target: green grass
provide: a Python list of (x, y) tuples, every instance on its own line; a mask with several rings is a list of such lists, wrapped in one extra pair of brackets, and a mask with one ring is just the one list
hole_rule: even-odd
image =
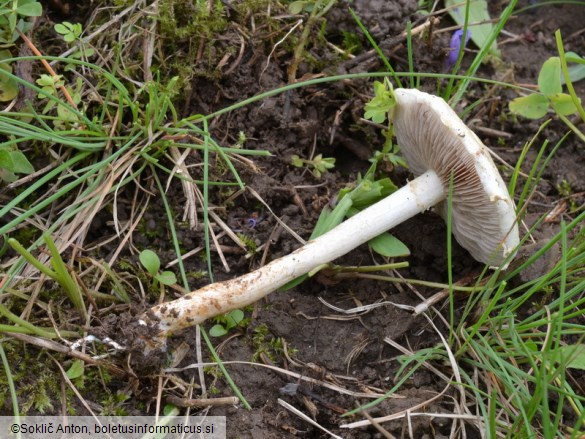
[[(402, 366), (396, 376), (397, 383), (386, 395), (399, 393), (403, 385), (422, 365), (432, 370), (461, 394), (460, 405), (456, 413), (475, 416), (474, 424), (488, 437), (545, 437), (582, 437), (585, 420), (585, 396), (577, 378), (570, 379), (573, 374), (582, 375), (585, 340), (585, 299), (582, 294), (585, 289), (585, 211), (568, 223), (562, 222), (560, 230), (547, 244), (509, 272), (484, 272), (469, 295), (464, 308), (456, 314), (452, 273), (450, 218), (447, 222), (448, 286), (442, 286), (450, 291), (448, 328), (449, 343), (441, 343), (432, 348), (406, 354), (401, 358)], [(524, 182), (520, 183), (520, 170), (528, 152), (538, 140), (549, 121), (544, 121), (535, 137), (527, 142), (521, 154), (510, 183), (510, 192), (516, 195), (519, 218), (523, 218), (535, 190), (550, 161), (572, 132), (582, 139), (581, 131), (559, 114), (570, 130), (551, 149), (547, 138), (543, 142)], [(449, 82), (442, 95), (453, 104), (459, 101), (470, 85), (478, 81), (473, 76), (484, 61), (488, 47), (481, 49), (464, 77), (444, 76)], [(561, 247), (561, 258), (549, 271), (528, 282), (513, 286), (513, 279), (552, 249), (557, 242)], [(569, 91), (579, 105), (567, 72), (560, 35), (557, 31), (557, 42)], [(496, 38), (511, 15), (516, 2), (511, 2), (504, 11), (492, 40)], [(347, 414), (355, 414), (382, 401), (376, 400)], [(412, 69), (412, 56), (409, 41), (408, 48), (408, 62)], [(542, 226), (545, 215), (530, 230)], [(452, 367), (432, 367), (442, 363)], [(528, 240), (529, 231), (523, 238), (523, 243)], [(465, 428), (462, 421), (457, 428)], [(445, 376), (439, 373), (445, 368)], [(417, 76), (411, 71), (410, 78)]]

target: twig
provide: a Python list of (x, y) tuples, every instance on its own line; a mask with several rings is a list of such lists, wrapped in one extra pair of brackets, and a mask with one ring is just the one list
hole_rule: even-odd
[[(58, 76), (57, 74), (46, 60), (42, 58), (43, 56), (41, 53), (27, 36), (18, 29), (16, 29), (21, 37), (27, 45), (33, 52), (36, 56), (41, 57), (40, 61), (51, 76), (55, 77)], [(65, 86), (61, 85), (59, 87), (68, 102), (73, 108), (78, 109), (76, 104), (73, 100), (71, 96)]]
[(167, 402), (175, 405), (181, 407), (199, 407), (236, 405), (239, 403), (239, 399), (236, 397), (203, 398), (194, 399), (182, 398), (170, 395), (165, 398)]

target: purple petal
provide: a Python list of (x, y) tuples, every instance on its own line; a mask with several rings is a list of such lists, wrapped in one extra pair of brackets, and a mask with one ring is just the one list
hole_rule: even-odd
[[(463, 34), (463, 29), (458, 29), (460, 30), (455, 31), (451, 38), (450, 42), (450, 46), (448, 58), (446, 64), (448, 69), (452, 68), (455, 64), (457, 60), (460, 51)], [(465, 42), (462, 47), (465, 47), (471, 37), (471, 32), (467, 29)]]

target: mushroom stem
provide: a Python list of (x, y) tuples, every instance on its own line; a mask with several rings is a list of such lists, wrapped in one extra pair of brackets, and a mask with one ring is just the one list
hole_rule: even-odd
[(425, 211), (446, 198), (446, 192), (440, 179), (434, 171), (427, 171), (403, 187), (382, 200), (353, 216), (325, 234), (309, 242), (289, 255), (280, 258), (255, 271), (231, 280), (211, 284), (190, 293), (176, 300), (158, 305), (152, 308), (149, 317), (154, 319), (161, 336), (166, 336), (170, 332), (201, 323), (207, 319), (253, 303), (294, 279), (347, 253), (362, 244), (421, 212)]

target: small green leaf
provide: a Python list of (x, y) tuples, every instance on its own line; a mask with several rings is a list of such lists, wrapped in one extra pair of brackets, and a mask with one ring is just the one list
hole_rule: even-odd
[(578, 344), (576, 345), (568, 345), (560, 347), (562, 358), (563, 356), (563, 362), (567, 362), (565, 367), (576, 369), (585, 370), (585, 344)]
[(70, 43), (76, 40), (81, 35), (82, 31), (82, 25), (78, 23), (73, 24), (69, 22), (64, 22), (55, 25), (54, 28), (56, 32), (62, 35), (64, 40)]
[(9, 28), (11, 32), (15, 32), (15, 31), (17, 24), (17, 14), (12, 13), (8, 15), (8, 20)]
[(578, 110), (572, 99), (571, 95), (564, 93), (559, 93), (549, 97), (552, 105), (555, 111), (559, 114), (565, 116), (575, 114)]
[(233, 325), (230, 325), (230, 327), (234, 327), (238, 325), (244, 318), (244, 312), (241, 310), (237, 309), (230, 312), (225, 316), (232, 321)]
[(176, 283), (177, 283), (176, 275), (173, 272), (169, 271), (164, 271), (160, 273), (155, 275), (155, 277), (161, 284), (166, 285), (172, 285)]
[(141, 252), (139, 256), (139, 260), (149, 273), (153, 276), (157, 274), (160, 268), (160, 260), (158, 256), (152, 250), (146, 249)]
[(3, 181), (10, 183), (14, 182), (18, 180), (18, 177), (13, 173), (4, 168), (0, 167), (0, 180)]
[[(0, 61), (2, 61), (9, 58), (12, 58), (12, 53), (7, 49), (1, 49), (0, 52)], [(11, 68), (6, 68), (5, 70), (11, 71)], [(2, 15), (1, 11), (0, 13), (0, 17)]]
[(304, 164), (303, 160), (297, 155), (296, 154), (291, 156), (291, 164), (296, 167), (302, 167)]
[[(569, 66), (568, 69), (569, 77), (572, 83), (574, 83), (579, 81), (585, 78), (585, 65), (575, 65), (573, 66)], [(562, 84), (565, 84), (565, 80), (564, 75), (561, 80)]]
[(62, 79), (62, 75), (56, 75), (54, 76), (46, 74), (41, 74), (39, 78), (35, 82), (42, 87), (50, 87), (51, 89), (57, 85), (61, 85), (63, 84)]
[(13, 167), (12, 172), (17, 173), (24, 174), (28, 175), (34, 172), (34, 168), (23, 153), (17, 150), (11, 151), (10, 152), (11, 159), (13, 163)]
[(364, 117), (367, 119), (371, 119), (373, 122), (381, 124), (386, 120), (388, 113), (396, 104), (392, 92), (388, 90), (385, 84), (378, 81), (375, 81), (373, 85), (375, 97), (369, 102), (364, 105), (365, 112)]
[(57, 114), (60, 120), (64, 122), (69, 122), (74, 123), (79, 121), (79, 118), (77, 114), (72, 111), (67, 107), (65, 105), (59, 104), (57, 107)]
[(565, 53), (566, 61), (574, 63), (585, 64), (585, 58), (582, 57), (576, 53), (571, 51), (569, 51)]
[(213, 337), (220, 337), (226, 334), (227, 334), (227, 330), (221, 325), (220, 324), (216, 324), (209, 330), (209, 334)]
[[(12, 68), (10, 64), (2, 62), (0, 62), (0, 101), (5, 102), (13, 100), (17, 96), (19, 91), (17, 82), (11, 77), (3, 72), (12, 73)], [(12, 57), (10, 51), (6, 50), (0, 50), (0, 61)]]
[(545, 62), (541, 68), (538, 79), (538, 85), (541, 92), (548, 97), (562, 92), (561, 77), (561, 62), (559, 57), (551, 57)]
[(21, 15), (31, 17), (37, 17), (42, 15), (42, 5), (38, 2), (34, 2), (26, 3), (21, 0), (18, 7), (17, 6), (16, 12)]
[(361, 210), (375, 203), (385, 197), (396, 191), (397, 188), (389, 178), (384, 178), (376, 181), (364, 180), (360, 186), (355, 189), (351, 196), (353, 201), (353, 205), (356, 209)]
[(314, 239), (324, 234), (341, 223), (349, 210), (352, 206), (353, 202), (351, 197), (345, 197), (340, 200), (332, 211), (327, 206), (323, 209), (310, 237), (310, 239)]
[[(568, 66), (569, 77), (572, 83), (579, 81), (585, 78), (585, 59), (574, 52), (566, 52), (566, 59), (567, 63), (575, 63), (578, 65), (572, 65)], [(565, 80), (564, 75), (561, 79), (562, 84), (565, 84)]]
[(397, 238), (386, 232), (385, 232), (369, 241), (368, 243), (372, 248), (375, 251), (379, 254), (386, 257), (402, 257), (410, 255), (409, 249), (399, 240)]
[(14, 164), (10, 151), (0, 149), (0, 168), (9, 169), (7, 170), (13, 171), (14, 169)]
[(305, 8), (308, 2), (306, 1), (295, 1), (289, 4), (289, 12), (294, 15), (300, 14)]
[(163, 412), (164, 416), (177, 416), (179, 415), (179, 411), (177, 407), (172, 404), (166, 403), (163, 408)]
[(509, 108), (511, 112), (525, 117), (531, 119), (538, 119), (546, 115), (549, 107), (549, 103), (546, 97), (539, 94), (533, 94), (527, 96), (514, 99), (509, 103)]
[(66, 374), (68, 378), (72, 380), (78, 378), (82, 376), (84, 372), (84, 363), (82, 360), (76, 359), (78, 360), (74, 360), (71, 366), (67, 371)]
[(5, 82), (0, 80), (0, 101), (5, 102), (12, 101), (18, 94), (19, 89), (18, 88), (17, 83), (11, 79)]
[(68, 27), (61, 23), (57, 23), (59, 24), (55, 24), (54, 28), (56, 32), (62, 35), (64, 35), (70, 32), (70, 30)]

